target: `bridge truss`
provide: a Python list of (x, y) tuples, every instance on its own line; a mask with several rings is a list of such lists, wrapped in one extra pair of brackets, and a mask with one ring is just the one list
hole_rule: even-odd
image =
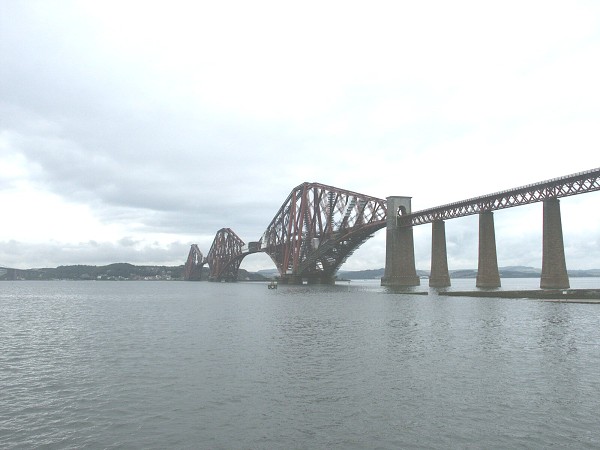
[(436, 221), (461, 217), (480, 213), (486, 211), (491, 211), (513, 207), (542, 201), (547, 199), (563, 197), (600, 190), (600, 167), (591, 170), (524, 186), (428, 209), (419, 211), (406, 215), (402, 215), (398, 212), (398, 224), (402, 226), (420, 225)]
[[(207, 257), (203, 258), (197, 246), (193, 244), (185, 266), (185, 279), (199, 279), (203, 264), (208, 263), (210, 270), (209, 281), (235, 281), (242, 259), (250, 253), (259, 252), (267, 253), (274, 262), (284, 283), (301, 283), (304, 279), (311, 283), (331, 283), (336, 272), (346, 259), (366, 240), (376, 231), (386, 226), (386, 201), (381, 199), (338, 188), (317, 183), (303, 183), (292, 190), (258, 242), (251, 242), (247, 245), (228, 227), (218, 231)], [(399, 226), (412, 226), (533, 203), (549, 199), (563, 197), (600, 190), (600, 168), (587, 171), (420, 211), (402, 215), (401, 211), (395, 211)]]
[(385, 200), (317, 183), (304, 183), (293, 189), (265, 231), (260, 241), (261, 251), (266, 252), (275, 263), (283, 282), (300, 283), (304, 278), (310, 282), (332, 282), (335, 272), (352, 253), (356, 249), (377, 230), (385, 227), (386, 213)]
[(236, 281), (239, 267), (243, 258), (248, 253), (243, 253), (244, 241), (234, 232), (229, 228), (222, 228), (217, 233), (208, 254), (206, 259), (210, 270), (209, 281)]
[(184, 266), (184, 280), (189, 281), (201, 281), (202, 271), (203, 267), (206, 262), (201, 251), (198, 248), (197, 244), (192, 244), (188, 256), (187, 260)]

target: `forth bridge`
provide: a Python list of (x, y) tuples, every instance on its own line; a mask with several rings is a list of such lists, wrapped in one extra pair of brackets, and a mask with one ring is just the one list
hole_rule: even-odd
[(279, 272), (279, 282), (285, 284), (325, 284), (334, 282), (336, 272), (351, 254), (378, 230), (386, 227), (386, 253), (385, 272), (380, 284), (387, 286), (418, 286), (420, 282), (415, 266), (413, 227), (432, 223), (432, 246), (429, 285), (433, 287), (450, 287), (445, 234), (445, 220), (471, 215), (479, 214), (479, 237), (477, 287), (492, 288), (500, 286), (493, 215), (494, 211), (543, 201), (542, 271), (540, 285), (541, 289), (563, 289), (569, 287), (565, 258), (559, 198), (600, 190), (600, 168), (590, 170), (414, 212), (411, 209), (411, 197), (393, 196), (382, 199), (319, 183), (303, 183), (292, 190), (259, 239), (246, 244), (230, 227), (218, 230), (206, 258), (196, 244), (192, 244), (184, 270), (184, 279), (192, 281), (201, 280), (203, 265), (209, 264), (209, 281), (235, 281), (242, 260), (250, 254), (261, 252), (268, 254)]

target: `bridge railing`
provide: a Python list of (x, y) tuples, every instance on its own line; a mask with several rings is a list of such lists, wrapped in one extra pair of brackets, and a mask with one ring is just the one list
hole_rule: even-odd
[(411, 214), (398, 216), (398, 225), (404, 226), (418, 225), (480, 213), (484, 211), (493, 211), (542, 201), (546, 199), (563, 197), (600, 190), (600, 168), (590, 170), (548, 180), (465, 200), (415, 212)]

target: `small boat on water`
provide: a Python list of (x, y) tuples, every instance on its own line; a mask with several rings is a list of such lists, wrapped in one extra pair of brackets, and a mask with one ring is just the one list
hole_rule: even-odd
[(277, 282), (275, 281), (271, 281), (268, 285), (268, 289), (277, 289), (278, 285), (277, 287)]

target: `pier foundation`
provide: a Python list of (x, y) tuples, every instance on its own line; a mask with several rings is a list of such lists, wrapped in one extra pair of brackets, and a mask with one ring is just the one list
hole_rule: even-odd
[(420, 285), (420, 280), (416, 273), (414, 253), (413, 226), (399, 226), (398, 221), (398, 211), (402, 215), (410, 214), (411, 210), (411, 197), (392, 196), (387, 198), (386, 248), (386, 263), (384, 276), (381, 280), (381, 286), (416, 286)]
[(312, 285), (331, 285), (335, 284), (335, 278), (331, 276), (326, 275), (323, 275), (319, 276), (308, 276), (307, 279), (307, 284)]
[(501, 285), (497, 261), (496, 243), (495, 236), (494, 220), (492, 211), (484, 211), (479, 214), (479, 239), (478, 262), (478, 269), (476, 281), (476, 287), (483, 288), (493, 288), (500, 287)]
[(285, 274), (279, 277), (279, 284), (286, 285), (301, 285), (303, 284), (303, 280), (301, 276), (294, 275), (290, 274)]
[(560, 204), (558, 199), (547, 199), (543, 201), (543, 239), (542, 262), (542, 270), (540, 284), (540, 288), (545, 289), (564, 289), (570, 287), (566, 266), (560, 209)]
[(447, 259), (447, 253), (445, 231), (445, 222), (441, 220), (437, 220), (432, 223), (432, 246), (431, 269), (429, 280), (429, 287), (447, 287), (451, 285), (448, 268)]

